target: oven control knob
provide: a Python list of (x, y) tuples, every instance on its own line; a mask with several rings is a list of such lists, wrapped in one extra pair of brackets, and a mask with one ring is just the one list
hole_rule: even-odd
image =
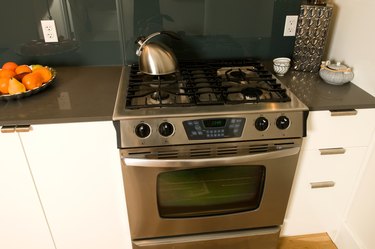
[(268, 120), (267, 119), (263, 117), (260, 117), (255, 120), (255, 126), (258, 131), (264, 131), (268, 128), (269, 124)]
[(149, 125), (145, 123), (141, 123), (136, 126), (135, 131), (136, 135), (141, 138), (145, 138), (149, 136), (151, 132), (151, 129)]
[(159, 132), (162, 136), (166, 137), (171, 136), (174, 132), (174, 128), (172, 124), (168, 122), (164, 122), (160, 124), (159, 128)]
[(276, 121), (276, 125), (279, 129), (283, 130), (288, 128), (290, 124), (290, 121), (288, 117), (284, 116), (279, 116), (281, 117), (278, 117)]

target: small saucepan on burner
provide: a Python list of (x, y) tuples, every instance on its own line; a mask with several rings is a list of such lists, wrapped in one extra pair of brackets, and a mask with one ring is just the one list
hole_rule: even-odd
[(164, 44), (160, 43), (152, 42), (147, 42), (152, 38), (161, 34), (167, 35), (175, 39), (181, 39), (176, 33), (169, 31), (161, 31), (152, 34), (147, 37), (139, 37), (136, 42), (140, 45), (136, 53), (139, 57), (139, 67), (140, 71), (146, 74), (153, 75), (164, 75), (168, 74), (175, 73), (177, 69), (177, 61), (175, 56), (172, 50)]

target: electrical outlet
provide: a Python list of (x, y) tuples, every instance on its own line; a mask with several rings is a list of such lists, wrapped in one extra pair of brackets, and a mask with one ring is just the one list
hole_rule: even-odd
[(54, 20), (41, 20), (41, 25), (43, 33), (44, 39), (46, 43), (51, 42), (58, 42), (58, 37), (55, 22)]
[(295, 36), (297, 27), (298, 17), (297, 15), (287, 15), (285, 20), (284, 35), (285, 36)]

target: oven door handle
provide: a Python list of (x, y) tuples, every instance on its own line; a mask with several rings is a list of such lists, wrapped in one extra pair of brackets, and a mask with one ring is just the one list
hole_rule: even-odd
[(126, 166), (149, 167), (171, 168), (178, 167), (192, 167), (215, 166), (228, 166), (236, 164), (245, 163), (247, 164), (252, 162), (264, 160), (275, 159), (291, 156), (298, 154), (300, 150), (300, 147), (292, 147), (294, 148), (282, 149), (270, 152), (260, 153), (255, 154), (238, 156), (228, 157), (202, 158), (188, 159), (152, 159), (142, 158), (124, 157), (123, 160)]

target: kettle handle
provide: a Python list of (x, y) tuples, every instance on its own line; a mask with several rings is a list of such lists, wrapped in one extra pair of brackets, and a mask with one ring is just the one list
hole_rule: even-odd
[(136, 53), (138, 56), (140, 55), (142, 50), (144, 46), (148, 41), (154, 37), (159, 35), (162, 34), (167, 35), (175, 39), (181, 40), (179, 39), (181, 39), (179, 35), (176, 33), (172, 31), (161, 31), (154, 33), (150, 35), (147, 37), (142, 36), (137, 38), (136, 42), (134, 43), (137, 43), (141, 46), (137, 49)]
[(160, 31), (160, 34), (164, 34), (169, 36), (177, 40), (181, 40), (181, 37), (176, 33), (172, 31)]

